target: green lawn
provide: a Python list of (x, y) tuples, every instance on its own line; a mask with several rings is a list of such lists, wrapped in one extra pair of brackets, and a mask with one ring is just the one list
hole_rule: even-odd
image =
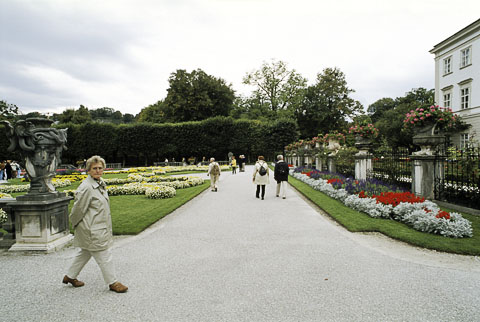
[(288, 182), (307, 198), (324, 211), (331, 217), (348, 230), (352, 232), (378, 232), (395, 239), (417, 246), (444, 252), (454, 253), (466, 255), (480, 255), (480, 217), (467, 214), (462, 214), (464, 217), (472, 222), (474, 236), (471, 238), (460, 238), (456, 239), (417, 231), (402, 223), (386, 219), (376, 219), (348, 207), (339, 201), (335, 200), (320, 192), (315, 190), (306, 184), (290, 176)]
[[(166, 199), (149, 199), (144, 195), (110, 196), (110, 203), (112, 216), (113, 232), (116, 235), (130, 235), (139, 233), (157, 221), (175, 210), (208, 188), (210, 184), (210, 180), (205, 180), (204, 184), (189, 188), (181, 189), (177, 189), (175, 197)], [(103, 178), (126, 178), (128, 174), (106, 174)], [(67, 188), (59, 188), (58, 191), (69, 190), (74, 190), (79, 186), (80, 182), (75, 182)], [(11, 184), (20, 184), (20, 180), (15, 179), (9, 182)], [(11, 196), (16, 197), (25, 193), (15, 193)], [(69, 206), (69, 212), (73, 204), (73, 199)]]

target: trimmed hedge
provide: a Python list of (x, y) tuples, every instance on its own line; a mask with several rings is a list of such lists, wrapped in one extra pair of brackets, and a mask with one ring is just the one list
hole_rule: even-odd
[[(295, 121), (279, 119), (274, 122), (261, 122), (256, 120), (234, 119), (230, 117), (215, 117), (203, 121), (168, 124), (137, 123), (116, 125), (108, 123), (62, 124), (57, 128), (67, 128), (67, 150), (62, 153), (62, 163), (68, 163), (75, 164), (76, 160), (81, 160), (96, 154), (105, 158), (108, 163), (120, 162), (128, 166), (140, 166), (151, 165), (165, 159), (181, 161), (183, 157), (187, 159), (193, 155), (199, 162), (205, 155), (207, 159), (214, 156), (217, 160), (226, 160), (229, 151), (236, 155), (245, 154), (250, 161), (256, 160), (257, 155), (263, 155), (268, 159), (273, 160), (276, 151), (283, 151), (283, 147), (298, 138)], [(6, 150), (9, 143), (5, 135), (5, 128), (0, 126), (0, 140), (0, 159), (19, 159), (18, 155), (13, 155)]]

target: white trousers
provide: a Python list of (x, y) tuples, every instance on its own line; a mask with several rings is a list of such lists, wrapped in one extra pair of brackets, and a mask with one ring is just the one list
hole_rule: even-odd
[(217, 188), (217, 183), (219, 179), (219, 175), (210, 175), (211, 185), (210, 184), (211, 190), (213, 190)]
[(104, 280), (109, 286), (117, 281), (115, 274), (115, 270), (114, 265), (112, 259), (112, 253), (110, 249), (99, 251), (90, 251), (85, 249), (79, 248), (78, 252), (74, 259), (74, 260), (69, 269), (67, 275), (69, 278), (76, 279), (83, 268), (87, 263), (92, 256), (99, 266), (101, 270)]
[(278, 183), (277, 181), (276, 191), (276, 195), (279, 196), (280, 194), (281, 191), (282, 193), (281, 197), (286, 198), (286, 191), (288, 183), (287, 181), (281, 181)]

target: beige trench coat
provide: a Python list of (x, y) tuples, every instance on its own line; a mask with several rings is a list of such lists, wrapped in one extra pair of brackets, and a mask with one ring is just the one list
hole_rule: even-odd
[(80, 185), (77, 189), (75, 195), (75, 201), (70, 216), (70, 220), (75, 230), (74, 242), (74, 246), (82, 248), (91, 251), (97, 251), (104, 250), (110, 247), (113, 241), (111, 216), (110, 212), (109, 199), (105, 184), (102, 179), (98, 182), (89, 175)]
[[(260, 185), (264, 185), (269, 184), (269, 174), (270, 170), (267, 163), (262, 160), (258, 160), (260, 161), (257, 161), (254, 167), (253, 177), (254, 181), (254, 184)], [(267, 171), (267, 173), (263, 176), (260, 175), (259, 172), (261, 166), (263, 166)]]

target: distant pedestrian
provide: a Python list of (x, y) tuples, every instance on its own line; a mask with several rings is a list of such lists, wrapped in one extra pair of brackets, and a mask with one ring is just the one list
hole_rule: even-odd
[(125, 293), (129, 288), (117, 281), (112, 256), (111, 247), (113, 242), (111, 217), (109, 199), (105, 183), (101, 177), (102, 177), (106, 164), (104, 159), (98, 156), (93, 156), (87, 160), (86, 169), (88, 173), (88, 177), (83, 181), (77, 189), (75, 195), (75, 201), (70, 216), (71, 224), (75, 231), (74, 238), (74, 246), (80, 248), (63, 280), (64, 285), (69, 283), (76, 287), (84, 286), (84, 282), (77, 280), (77, 277), (92, 256), (101, 269), (104, 280), (109, 286), (109, 290), (119, 293)]
[(232, 174), (236, 174), (237, 162), (235, 158), (235, 156), (232, 156), (231, 164), (232, 170)]
[(5, 179), (8, 180), (12, 178), (12, 167), (10, 163), (10, 159), (9, 161), (8, 159), (5, 165)]
[(245, 172), (245, 157), (243, 154), (239, 156), (239, 172)]
[(256, 198), (260, 198), (260, 190), (261, 192), (261, 199), (264, 200), (265, 192), (265, 185), (270, 183), (269, 182), (269, 171), (268, 164), (264, 161), (264, 157), (263, 156), (259, 156), (257, 161), (254, 167), (253, 178), (253, 183), (257, 185), (256, 192)]
[(287, 163), (283, 160), (283, 156), (278, 154), (277, 159), (277, 163), (275, 164), (274, 173), (274, 178), (276, 182), (277, 180), (276, 193), (276, 197), (279, 197), (281, 192), (281, 194), (283, 199), (286, 199), (286, 192), (289, 172), (289, 168)]
[(218, 190), (218, 185), (217, 185), (221, 172), (219, 164), (217, 163), (213, 157), (210, 160), (209, 168), (206, 176), (210, 176), (210, 183), (211, 191), (217, 192)]

